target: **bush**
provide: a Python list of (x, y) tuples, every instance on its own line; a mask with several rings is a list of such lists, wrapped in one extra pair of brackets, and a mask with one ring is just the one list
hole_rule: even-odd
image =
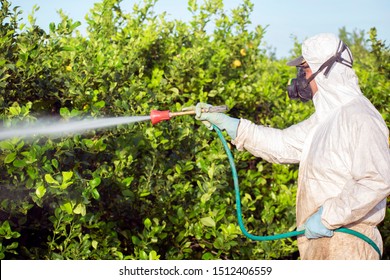
[[(268, 242), (252, 242), (242, 235), (237, 224), (231, 174), (223, 148), (215, 134), (188, 115), (152, 127), (149, 123), (139, 123), (58, 138), (9, 139), (0, 142), (1, 181), (0, 186), (0, 258), (13, 259), (294, 259), (298, 258), (296, 240), (291, 239)], [(122, 11), (119, 0), (105, 0), (96, 4), (87, 16), (87, 36), (83, 35), (76, 29), (80, 24), (62, 14), (61, 22), (50, 24), (50, 31), (46, 32), (36, 25), (34, 17), (30, 15), (30, 26), (19, 25), (20, 9), (11, 7), (8, 1), (2, 0), (0, 55), (0, 112), (5, 128), (23, 122), (33, 123), (41, 116), (63, 121), (75, 118), (148, 115), (152, 109), (177, 111), (198, 101), (228, 105), (232, 116), (245, 118), (267, 125), (283, 128), (302, 120), (312, 113), (313, 108), (286, 99), (285, 85), (294, 72), (281, 60), (276, 60), (260, 47), (265, 30), (261, 26), (249, 31), (249, 18), (253, 4), (246, 0), (228, 15), (223, 8), (222, 0), (210, 0), (201, 5), (191, 0), (187, 5), (193, 16), (191, 22), (171, 21), (153, 12), (155, 1), (145, 0), (143, 6), (135, 5), (129, 14)], [(269, 164), (247, 153), (234, 151), (241, 186), (242, 206), (247, 227), (253, 234), (268, 235), (294, 230), (297, 166)], [(376, 38), (375, 30), (371, 30), (371, 52), (365, 46), (357, 56), (356, 69), (365, 91), (389, 123), (388, 64), (389, 53), (387, 47)], [(389, 248), (389, 214), (381, 228)], [(215, 24), (213, 32), (206, 32), (209, 21)], [(354, 38), (343, 30), (347, 39)]]

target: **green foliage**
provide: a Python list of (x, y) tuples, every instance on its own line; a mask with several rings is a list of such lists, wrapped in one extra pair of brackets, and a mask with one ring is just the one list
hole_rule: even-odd
[[(0, 141), (0, 258), (33, 259), (297, 259), (296, 240), (282, 240), (271, 242), (252, 242), (242, 235), (237, 224), (231, 174), (223, 148), (215, 135), (188, 115), (152, 127), (149, 123), (126, 125), (102, 131), (98, 130), (86, 134), (53, 139), (43, 137), (30, 140), (16, 138)], [(47, 32), (35, 25), (34, 14), (29, 16), (30, 26), (19, 24), (21, 11), (2, 0), (0, 38), (0, 115), (6, 128), (21, 122), (33, 123), (39, 117), (50, 117), (57, 120), (87, 117), (146, 115), (153, 109), (177, 111), (198, 101), (228, 105), (232, 116), (246, 118), (262, 124), (282, 128), (303, 120), (312, 113), (313, 107), (286, 99), (285, 85), (294, 72), (283, 61), (268, 57), (261, 47), (264, 31), (261, 25), (249, 31), (249, 16), (254, 5), (247, 0), (228, 13), (223, 8), (223, 0), (207, 0), (201, 5), (195, 0), (188, 1), (188, 8), (192, 14), (192, 21), (167, 20), (164, 14), (156, 15), (152, 9), (156, 1), (145, 0), (142, 5), (134, 5), (131, 13), (124, 13), (118, 0), (105, 0), (96, 4), (86, 17), (88, 24), (86, 37), (76, 29), (81, 25), (61, 13), (60, 23), (51, 23)], [(240, 181), (243, 213), (247, 228), (253, 234), (268, 235), (294, 230), (297, 166), (269, 164), (247, 153), (234, 151)], [(356, 69), (365, 92), (389, 122), (389, 97), (386, 91), (389, 87), (388, 49), (376, 36), (375, 30), (370, 30), (370, 47), (363, 41), (344, 32), (347, 38), (354, 38)], [(389, 218), (382, 226), (388, 248)], [(213, 31), (207, 31), (211, 23)]]

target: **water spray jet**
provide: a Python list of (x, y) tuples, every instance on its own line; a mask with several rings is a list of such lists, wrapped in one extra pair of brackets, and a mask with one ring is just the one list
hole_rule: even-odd
[[(64, 121), (64, 120), (61, 121), (49, 119), (39, 119), (34, 123), (30, 123), (20, 124), (14, 127), (8, 128), (0, 128), (0, 141), (17, 137), (24, 138), (38, 137), (43, 136), (53, 138), (70, 135), (79, 134), (83, 134), (91, 130), (108, 128), (110, 127), (151, 120), (152, 124), (154, 125), (164, 120), (169, 120), (173, 117), (187, 115), (195, 115), (197, 111), (193, 110), (176, 112), (152, 110), (149, 116), (129, 116), (89, 119), (80, 119)], [(228, 110), (228, 108), (225, 104), (221, 106), (214, 106), (202, 110), (203, 113), (224, 112)]]

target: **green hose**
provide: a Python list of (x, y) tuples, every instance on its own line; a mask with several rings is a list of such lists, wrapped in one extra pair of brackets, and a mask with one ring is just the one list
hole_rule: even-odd
[[(214, 130), (216, 131), (222, 143), (228, 157), (232, 173), (234, 184), (236, 204), (236, 210), (238, 221), (239, 226), (244, 235), (248, 238), (255, 241), (270, 241), (279, 239), (288, 238), (304, 234), (304, 230), (296, 231), (289, 232), (270, 236), (257, 236), (250, 233), (246, 230), (242, 217), (241, 202), (237, 171), (235, 165), (233, 156), (223, 135), (221, 131), (217, 126), (213, 125)], [(381, 252), (375, 242), (365, 235), (353, 230), (346, 228), (339, 228), (333, 231), (347, 233), (355, 236), (363, 240), (373, 247), (374, 250), (379, 254), (379, 258), (381, 258)]]

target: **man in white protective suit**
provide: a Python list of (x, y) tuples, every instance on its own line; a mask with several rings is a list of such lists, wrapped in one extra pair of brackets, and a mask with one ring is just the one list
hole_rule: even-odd
[(360, 90), (357, 76), (352, 68), (353, 60), (350, 50), (338, 37), (332, 34), (324, 33), (311, 37), (302, 43), (302, 56), (288, 63), (288, 65), (297, 67), (298, 75), (288, 86), (288, 93), (291, 98), (306, 101), (312, 99), (315, 107), (315, 113), (305, 120), (284, 130), (257, 125), (248, 120), (232, 118), (222, 113), (202, 113), (202, 108), (212, 106), (204, 103), (198, 103), (196, 107), (196, 118), (211, 127), (211, 123), (227, 131), (238, 150), (245, 150), (270, 162), (283, 164), (299, 163), (298, 188), (296, 202), (296, 216), (298, 229), (305, 228), (305, 235), (298, 237), (298, 246), (301, 259), (379, 259), (378, 253), (366, 242), (355, 236), (333, 230), (343, 227), (358, 231), (373, 240), (382, 252), (383, 244), (377, 225), (384, 219), (386, 208), (386, 199), (390, 194), (390, 169), (389, 130), (380, 114)]

